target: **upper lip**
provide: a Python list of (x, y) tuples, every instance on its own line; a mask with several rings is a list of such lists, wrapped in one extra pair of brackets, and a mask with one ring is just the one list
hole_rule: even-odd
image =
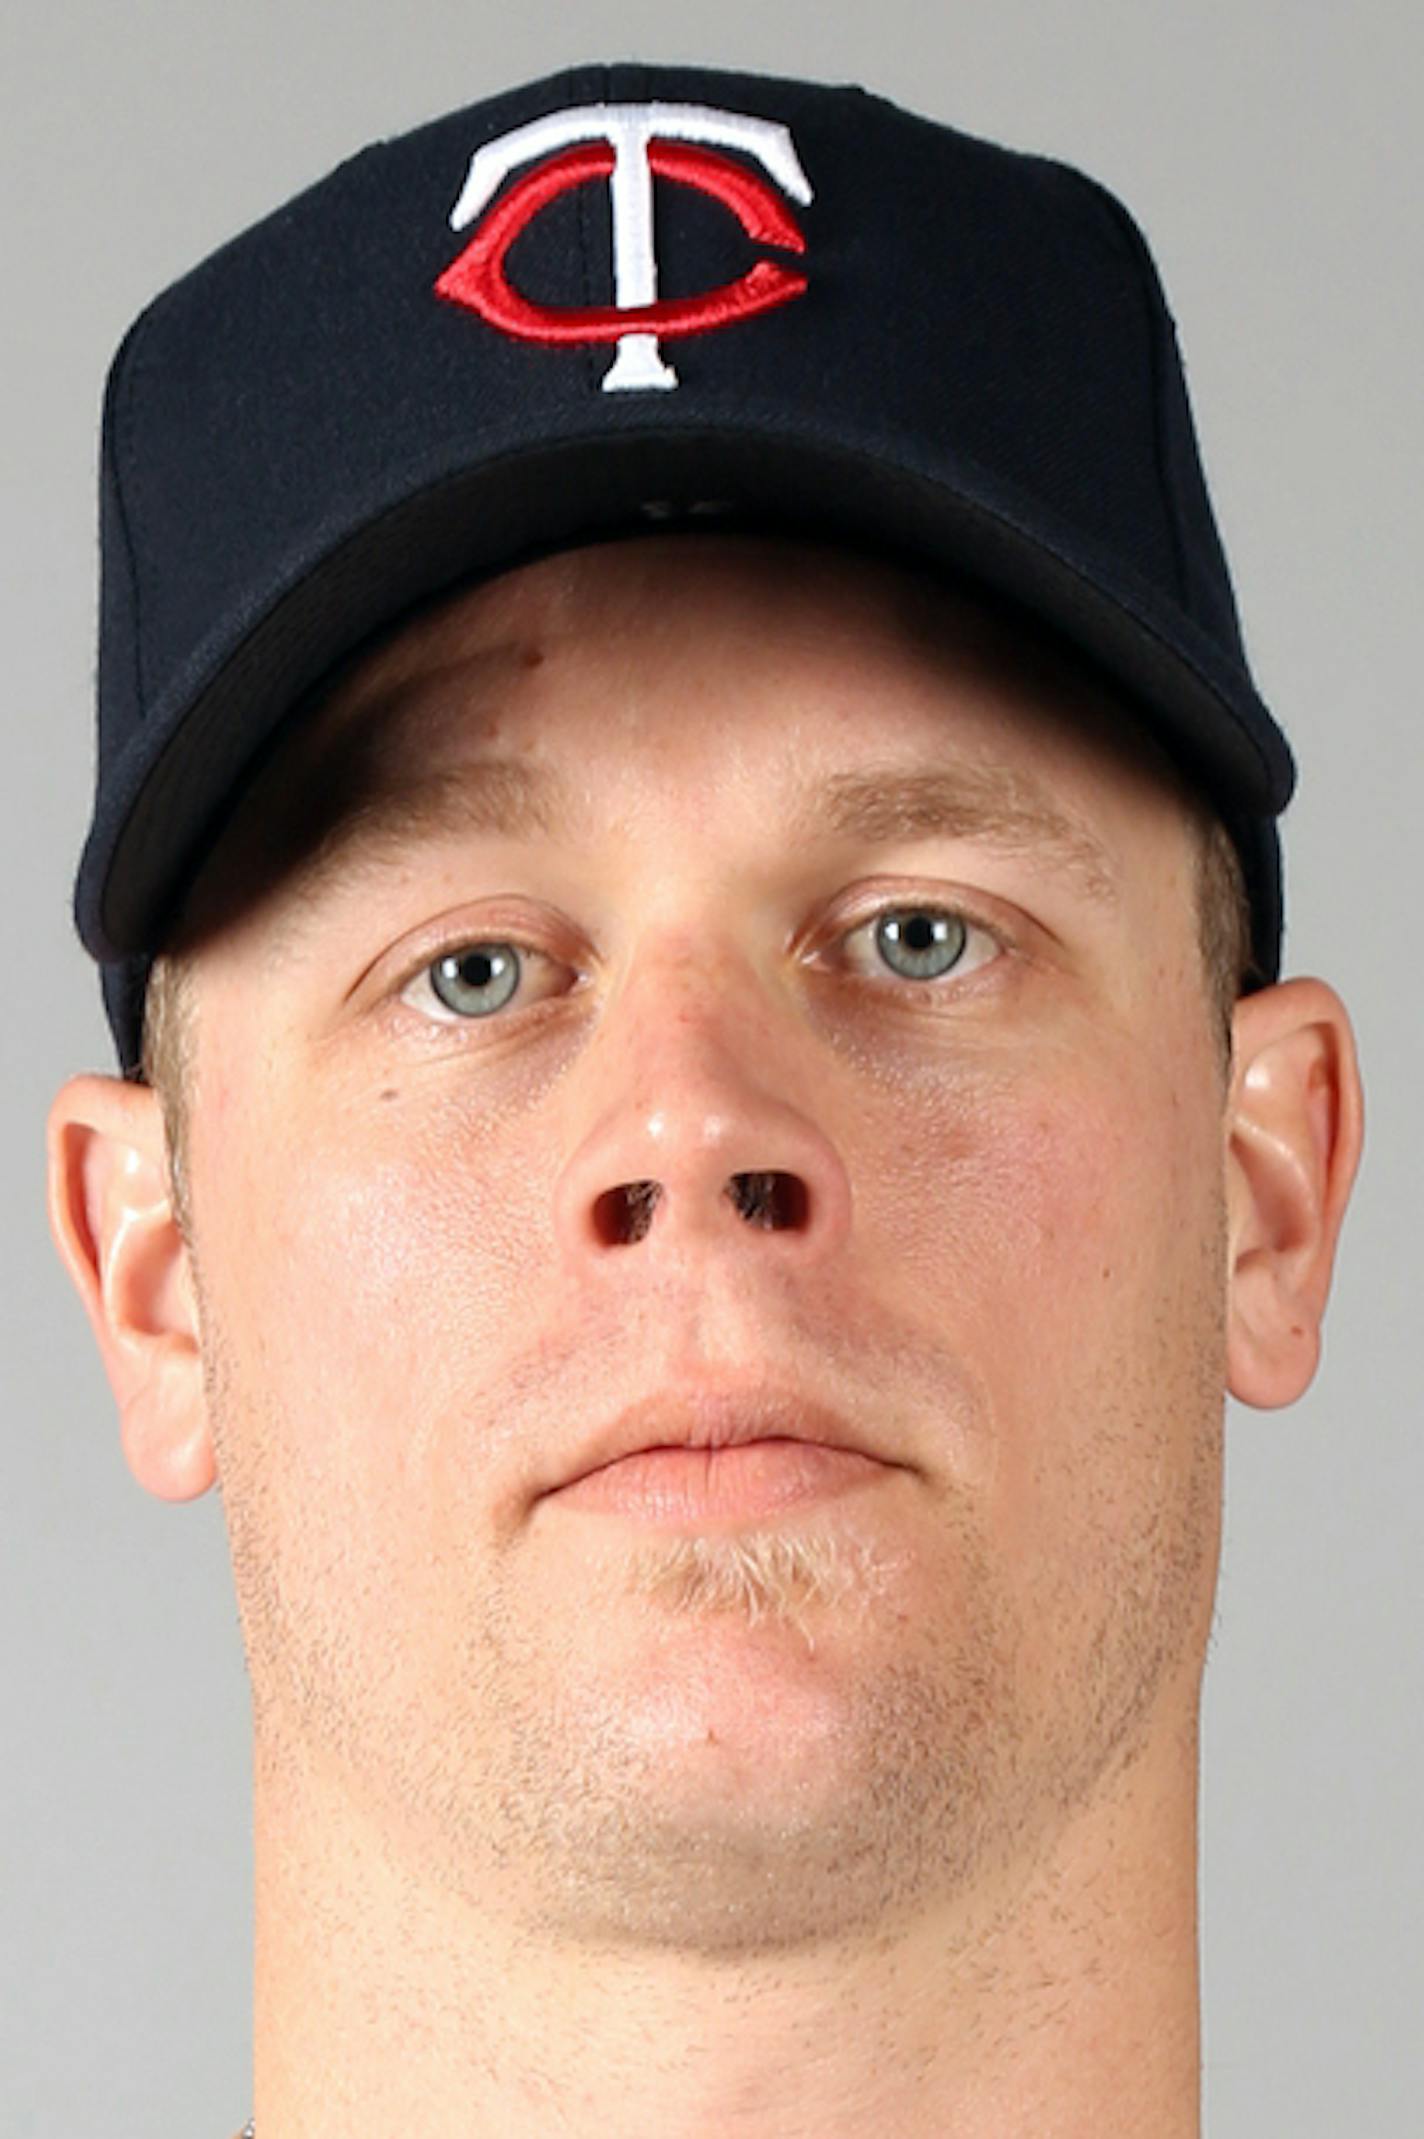
[(555, 1490), (628, 1455), (658, 1447), (720, 1449), (772, 1438), (793, 1439), (857, 1451), (882, 1461), (894, 1460), (836, 1410), (802, 1393), (764, 1383), (733, 1388), (684, 1385), (639, 1399), (572, 1452), (569, 1464), (550, 1489)]

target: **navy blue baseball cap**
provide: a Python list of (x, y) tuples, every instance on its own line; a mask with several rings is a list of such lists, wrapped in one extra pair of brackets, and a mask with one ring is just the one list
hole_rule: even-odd
[(634, 64), (580, 67), (491, 98), (365, 150), (197, 266), (149, 305), (124, 338), (106, 384), (102, 462), (97, 795), (74, 894), (78, 933), (101, 967), (105, 1007), (125, 1073), (140, 1063), (144, 987), (186, 893), (261, 757), (334, 667), (429, 596), (553, 551), (638, 531), (740, 527), (812, 535), (938, 568), (1033, 616), (1086, 656), (1219, 813), (1240, 854), (1253, 917), (1248, 991), (1278, 978), (1283, 920), (1278, 817), (1295, 786), (1291, 749), (1254, 688), (1198, 451), (1174, 326), (1145, 240), (1121, 203), (1081, 172), (915, 116), (858, 88), (701, 69)]

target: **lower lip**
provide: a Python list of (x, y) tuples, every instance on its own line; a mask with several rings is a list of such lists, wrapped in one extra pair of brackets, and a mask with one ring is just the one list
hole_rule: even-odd
[(886, 1474), (889, 1466), (859, 1452), (791, 1439), (769, 1439), (716, 1450), (665, 1447), (645, 1450), (610, 1463), (560, 1489), (554, 1497), (567, 1504), (617, 1513), (652, 1525), (772, 1515), (799, 1503), (832, 1496)]

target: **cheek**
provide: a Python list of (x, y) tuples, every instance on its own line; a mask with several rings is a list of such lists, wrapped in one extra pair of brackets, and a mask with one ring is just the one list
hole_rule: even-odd
[[(291, 1109), (275, 1110), (262, 1137), (232, 1136), (229, 1154), (207, 1174), (208, 1202), (216, 1228), (198, 1248), (222, 1334), (233, 1403), (294, 1528), (316, 1522), (359, 1559), (420, 1555), (494, 1455), (502, 1430), (501, 1384), (528, 1343), (530, 1240), (537, 1234), (536, 1185), (502, 1138), (484, 1145), (466, 1124), (416, 1123), (398, 1106), (370, 1108), (360, 1122), (300, 1124)], [(401, 1535), (381, 1540), (400, 1510)]]
[(867, 1261), (895, 1271), (925, 1330), (970, 1371), (982, 1388), (994, 1443), (993, 1522), (1004, 1540), (1049, 1556), (1082, 1552), (1084, 1526), (1123, 1534), (1144, 1518), (1152, 1497), (1179, 1489), (1192, 1463), (1196, 1429), (1222, 1398), (1223, 1222), (1220, 1136), (1205, 1058), (1168, 1063), (1165, 1050), (1099, 1050), (1042, 1056), (1020, 1072), (989, 1064), (953, 1088), (920, 1093), (915, 1142), (873, 1186), (875, 1241)]
[(952, 1312), (963, 1335), (1000, 1350), (1007, 1329), (1080, 1331), (1102, 1293), (1132, 1264), (1142, 1228), (1157, 1206), (1131, 1108), (1118, 1087), (1066, 1064), (1046, 1072), (1042, 1061), (1021, 1075), (1000, 1066), (917, 1092), (913, 1136), (891, 1135), (888, 1123), (872, 1129), (869, 1150), (894, 1154), (886, 1163), (869, 1166), (863, 1205), (874, 1211), (874, 1260), (893, 1264)]
[[(303, 1356), (323, 1327), (338, 1348), (379, 1345), (383, 1357), (412, 1357), (434, 1330), (490, 1318), (528, 1268), (530, 1175), (502, 1137), (472, 1129), (470, 1117), (418, 1119), (397, 1103), (300, 1124), (289, 1107), (249, 1136), (236, 1124), (235, 1158), (219, 1172), (209, 1203), (230, 1230), (223, 1252), (237, 1262), (254, 1225), (271, 1244), (271, 1254), (246, 1266), (278, 1310), (278, 1321), (293, 1322), (296, 1294), (307, 1295), (313, 1324), (298, 1331)], [(427, 1365), (435, 1365), (445, 1347), (437, 1345)]]

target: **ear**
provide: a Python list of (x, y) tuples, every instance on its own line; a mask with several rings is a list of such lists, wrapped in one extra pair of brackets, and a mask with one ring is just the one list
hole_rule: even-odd
[(1293, 979), (1238, 1000), (1234, 1016), (1234, 1054), (1227, 1120), (1226, 1174), (1230, 1249), (1227, 1378), (1232, 1395), (1260, 1409), (1292, 1404), (1307, 1389), (1319, 1365), (1320, 1334), (1341, 1224), (1358, 1166), (1363, 1140), (1363, 1097), (1351, 1021), (1338, 995), (1319, 979)]
[(88, 1313), (119, 1409), (125, 1459), (137, 1481), (163, 1500), (188, 1500), (208, 1490), (216, 1474), (203, 1379), (199, 1323), (187, 1245), (175, 1217), (170, 1193), (165, 1136), (158, 1094), (144, 1084), (88, 1073), (68, 1080), (52, 1103), (47, 1127), (49, 1220), (56, 1245)]

